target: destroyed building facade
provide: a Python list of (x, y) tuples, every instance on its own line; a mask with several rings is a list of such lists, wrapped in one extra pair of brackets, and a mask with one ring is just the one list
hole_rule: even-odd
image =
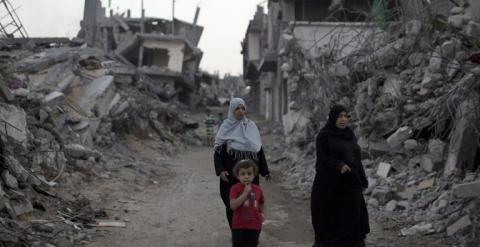
[[(85, 0), (84, 19), (81, 24), (82, 28), (77, 37), (84, 39), (89, 46), (99, 48), (110, 54), (118, 57), (124, 62), (129, 64), (151, 79), (154, 90), (167, 99), (176, 96), (184, 103), (194, 107), (196, 102), (194, 94), (199, 89), (194, 82), (202, 77), (199, 68), (203, 53), (197, 46), (203, 32), (203, 27), (196, 25), (200, 9), (198, 7), (193, 23), (188, 23), (177, 19), (171, 20), (150, 17), (146, 17), (144, 10), (141, 17), (137, 18), (132, 17), (129, 10), (122, 14), (114, 14), (112, 10), (108, 18), (100, 0)], [(169, 93), (162, 92), (165, 88), (169, 89)]]

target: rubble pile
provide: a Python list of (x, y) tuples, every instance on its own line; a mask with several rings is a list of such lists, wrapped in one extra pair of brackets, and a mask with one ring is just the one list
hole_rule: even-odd
[(314, 175), (315, 151), (315, 135), (323, 125), (331, 105), (337, 103), (345, 105), (350, 110), (351, 122), (362, 150), (363, 161), (369, 180), (369, 187), (365, 192), (372, 211), (397, 218), (403, 222), (405, 228), (400, 231), (401, 235), (428, 234), (438, 234), (450, 237), (468, 246), (479, 246), (480, 218), (479, 133), (480, 122), (479, 101), (480, 62), (478, 47), (480, 40), (480, 26), (460, 5), (451, 9), (449, 18), (444, 20), (428, 14), (421, 18), (403, 23), (394, 23), (384, 32), (377, 29), (360, 49), (339, 60), (338, 55), (345, 46), (325, 47), (315, 55), (301, 48), (293, 33), (287, 30), (281, 35), (280, 52), (283, 63), (280, 67), (288, 81), (290, 96), (289, 113), (284, 116), (284, 130), (289, 148), (286, 154), (275, 161), (285, 172), (286, 186), (308, 197)]
[(193, 131), (199, 124), (179, 113), (188, 111), (189, 107), (174, 99), (167, 100), (152, 90), (152, 79), (129, 65), (112, 58), (103, 51), (95, 48), (75, 47), (51, 48), (35, 53), (18, 50), (9, 52), (2, 52), (0, 59), (0, 138), (0, 246), (65, 246), (82, 243), (86, 238), (81, 229), (95, 225), (96, 212), (90, 208), (89, 201), (79, 198), (63, 199), (50, 190), (63, 181), (70, 172), (81, 170), (88, 172), (88, 167), (101, 166), (105, 161), (102, 153), (129, 135), (156, 140), (160, 149), (166, 154), (172, 154), (185, 144), (197, 145), (201, 142)]

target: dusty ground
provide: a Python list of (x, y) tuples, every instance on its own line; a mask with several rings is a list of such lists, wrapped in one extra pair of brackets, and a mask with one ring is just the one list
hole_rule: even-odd
[[(153, 140), (141, 140), (130, 137), (123, 142), (118, 144), (108, 153), (104, 154), (109, 161), (107, 165), (99, 171), (78, 181), (69, 179), (72, 195), (81, 194), (92, 201), (92, 207), (96, 209), (101, 208), (107, 212), (107, 218), (126, 222), (126, 228), (93, 228), (87, 231), (90, 234), (77, 236), (84, 239), (87, 246), (93, 247), (108, 246), (161, 246), (226, 247), (230, 246), (230, 232), (228, 228), (223, 205), (219, 195), (219, 181), (213, 170), (213, 157), (211, 149), (204, 147), (189, 148), (179, 147), (181, 151), (177, 156), (169, 156), (161, 152), (160, 146)], [(313, 234), (310, 221), (309, 200), (291, 196), (281, 185), (280, 173), (271, 166), (274, 179), (270, 182), (260, 180), (267, 199), (266, 220), (262, 232), (259, 246), (299, 247), (312, 246)], [(410, 237), (406, 238), (397, 236), (403, 225), (392, 218), (383, 217), (377, 218), (372, 212), (371, 217), (371, 232), (367, 240), (368, 246), (455, 246), (436, 236)], [(276, 136), (264, 136), (264, 145), (281, 140)], [(267, 153), (267, 157), (276, 155)]]
[[(150, 176), (133, 180), (130, 174), (120, 170), (111, 174), (112, 182), (94, 185), (85, 192), (89, 198), (101, 200), (97, 207), (104, 207), (112, 217), (121, 220), (127, 221), (127, 228), (96, 229), (94, 233), (95, 237), (88, 246), (225, 246), (230, 246), (230, 237), (223, 205), (220, 199), (218, 189), (218, 178), (213, 174), (212, 150), (205, 148), (198, 148), (185, 152), (170, 160), (166, 160), (161, 157), (156, 157), (155, 150), (143, 144), (139, 141), (133, 141), (132, 145), (138, 160), (148, 159), (156, 162), (142, 164), (141, 170), (163, 172), (163, 175)], [(279, 181), (275, 179), (270, 183), (262, 181), (267, 197), (268, 203), (266, 215), (267, 220), (261, 238), (261, 246), (308, 246), (312, 238), (312, 233), (307, 218), (308, 213), (304, 206), (293, 200), (275, 184)], [(122, 185), (121, 180), (125, 181)]]

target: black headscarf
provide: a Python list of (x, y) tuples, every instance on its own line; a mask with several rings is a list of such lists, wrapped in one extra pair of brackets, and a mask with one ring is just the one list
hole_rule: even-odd
[(344, 129), (339, 129), (341, 128), (336, 127), (336, 123), (338, 116), (339, 118), (340, 113), (345, 112), (347, 113), (347, 109), (344, 106), (340, 105), (334, 105), (331, 109), (329, 113), (329, 116), (326, 125), (322, 128), (320, 132), (319, 137), (334, 137), (346, 140), (351, 140), (355, 138), (355, 136), (352, 130), (348, 127)]

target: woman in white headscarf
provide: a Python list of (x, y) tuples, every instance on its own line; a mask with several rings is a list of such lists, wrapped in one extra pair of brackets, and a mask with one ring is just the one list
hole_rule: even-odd
[[(259, 169), (259, 174), (263, 176), (269, 181), (270, 175), (268, 167), (262, 147), (261, 139), (259, 131), (255, 123), (251, 120), (247, 119), (245, 115), (246, 111), (246, 106), (244, 101), (239, 98), (233, 98), (230, 102), (228, 116), (221, 126), (216, 136), (214, 146), (214, 161), (216, 174), (220, 177), (220, 194), (226, 208), (226, 213), (230, 228), (232, 227), (232, 217), (233, 213), (230, 207), (229, 191), (232, 186), (239, 182), (233, 175), (232, 169), (239, 160), (250, 159), (255, 161)], [(256, 176), (253, 183), (259, 185), (259, 177)]]

